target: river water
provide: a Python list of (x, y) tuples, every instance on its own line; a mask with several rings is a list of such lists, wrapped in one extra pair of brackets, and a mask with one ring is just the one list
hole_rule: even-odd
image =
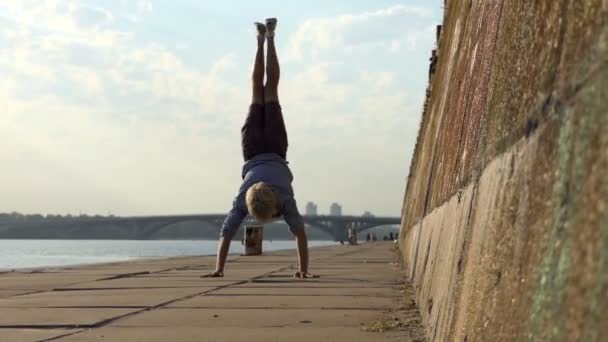
[[(145, 258), (210, 255), (215, 255), (217, 247), (217, 240), (212, 241), (206, 240), (191, 241), (177, 240), (148, 240), (144, 241), (130, 240), (0, 240), (0, 270), (5, 270), (87, 264), (113, 262)], [(295, 241), (278, 241), (264, 241), (264, 251), (270, 251), (296, 248)], [(238, 254), (243, 253), (244, 249), (240, 241), (234, 241), (231, 245), (230, 253)], [(333, 241), (309, 241), (309, 246), (324, 246), (337, 244)]]

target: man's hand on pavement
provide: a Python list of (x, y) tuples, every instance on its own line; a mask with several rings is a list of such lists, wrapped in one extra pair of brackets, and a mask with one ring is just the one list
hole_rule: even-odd
[(209, 278), (224, 277), (223, 271), (214, 271), (210, 273), (205, 275), (201, 276), (201, 278)]
[(310, 273), (301, 271), (299, 271), (294, 274), (294, 278), (300, 279), (313, 278), (319, 278), (319, 276), (318, 275), (314, 275)]

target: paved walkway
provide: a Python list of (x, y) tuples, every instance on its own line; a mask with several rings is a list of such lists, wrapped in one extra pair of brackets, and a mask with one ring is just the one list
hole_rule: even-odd
[[(213, 269), (214, 257), (200, 257), (137, 261), (103, 265), (83, 266), (29, 273), (16, 272), (0, 274), (0, 341), (7, 341), (208, 341), (416, 341), (420, 331), (408, 287), (404, 287), (392, 243), (381, 242), (359, 246), (318, 247), (311, 251), (311, 270), (322, 277), (315, 279), (296, 280), (292, 278), (296, 263), (295, 251), (274, 252), (259, 256), (231, 257), (227, 265), (225, 278), (204, 279), (199, 276)], [(384, 332), (371, 332), (367, 330), (384, 330), (388, 327), (394, 327)]]

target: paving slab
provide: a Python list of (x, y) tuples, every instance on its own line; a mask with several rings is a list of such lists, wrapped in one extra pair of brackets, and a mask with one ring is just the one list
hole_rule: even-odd
[[(237, 279), (241, 280), (244, 278), (256, 277), (262, 274), (269, 273), (281, 269), (275, 265), (271, 266), (260, 266), (254, 267), (250, 266), (244, 267), (233, 267), (233, 265), (228, 265), (226, 268), (226, 274), (224, 279)], [(207, 274), (214, 270), (210, 268), (205, 270), (176, 270), (146, 275), (142, 275), (142, 277), (159, 277), (182, 278), (187, 278), (200, 279), (201, 275)], [(205, 279), (211, 281), (215, 281), (219, 279)]]
[(359, 327), (331, 327), (327, 328), (317, 327), (313, 328), (303, 327), (263, 328), (214, 328), (180, 327), (179, 331), (164, 328), (152, 327), (123, 328), (111, 327), (92, 330), (59, 340), (67, 342), (110, 341), (150, 342), (164, 342), (168, 341), (195, 342), (205, 341), (212, 342), (239, 341), (256, 342), (282, 342), (287, 341), (292, 342), (331, 341), (384, 342), (389, 341), (408, 342), (412, 341), (408, 333), (401, 331), (395, 332), (377, 333), (363, 332)]
[(36, 342), (70, 334), (78, 331), (79, 330), (74, 330), (54, 329), (50, 330), (32, 329), (2, 329), (0, 332), (0, 341), (13, 342)]
[(213, 287), (221, 286), (233, 283), (241, 279), (236, 279), (232, 281), (226, 278), (218, 280), (213, 280), (201, 279), (200, 277), (184, 278), (158, 277), (133, 277), (101, 281), (88, 282), (75, 284), (66, 287), (56, 288), (60, 290), (81, 289), (134, 289), (157, 288), (190, 288)]
[(274, 279), (270, 278), (268, 279), (258, 279), (235, 286), (248, 287), (270, 287), (274, 286), (285, 287), (289, 287), (328, 288), (348, 288), (371, 287), (373, 288), (382, 287), (390, 288), (399, 285), (399, 282), (369, 282), (357, 281), (335, 280), (329, 280), (321, 278), (315, 279), (308, 279), (302, 280), (289, 278), (279, 279)]
[(101, 308), (106, 307), (151, 307), (176, 299), (196, 294), (213, 289), (213, 287), (206, 287), (204, 288), (179, 288), (157, 289), (127, 289), (119, 291), (111, 290), (71, 291), (60, 291), (39, 293), (21, 296), (14, 298), (0, 299), (0, 308), (44, 308), (61, 307), (65, 308), (70, 307), (97, 307)]
[(60, 273), (51, 273), (47, 274), (43, 273), (35, 274), (18, 274), (2, 277), (0, 284), (0, 290), (29, 290), (33, 291), (50, 290), (59, 286), (67, 286), (78, 283), (92, 281), (99, 278), (93, 275), (85, 275), (73, 274), (69, 275)]
[(36, 291), (26, 290), (0, 290), (0, 298), (6, 298), (18, 295), (20, 295), (34, 292)]
[(38, 327), (41, 328), (47, 328), (53, 326), (59, 328), (63, 327), (84, 326), (88, 326), (135, 311), (136, 310), (130, 309), (69, 308), (65, 309), (61, 308), (1, 308), (2, 315), (0, 317), (0, 334), (3, 328), (17, 327), (30, 328)]
[[(401, 275), (394, 272), (385, 272), (367, 271), (367, 272), (356, 270), (358, 271), (344, 272), (333, 272), (321, 271), (313, 273), (320, 278), (310, 279), (312, 282), (343, 283), (341, 282), (348, 283), (352, 282), (361, 283), (378, 283), (382, 284), (398, 282), (402, 279)], [(293, 278), (293, 272), (286, 273), (282, 272), (278, 272), (273, 274), (256, 279), (257, 282), (270, 281), (299, 281), (294, 279)]]
[(342, 246), (311, 249), (311, 271), (321, 276), (314, 279), (293, 279), (293, 273), (297, 266), (295, 251), (272, 252), (261, 256), (230, 257), (224, 278), (200, 278), (213, 268), (214, 257), (175, 258), (166, 260), (149, 260), (75, 267), (28, 274), (3, 274), (0, 287), (0, 342), (7, 335), (13, 340), (43, 340), (56, 337), (55, 341), (228, 341), (245, 339), (249, 341), (378, 341), (382, 340), (409, 341), (408, 329), (384, 333), (367, 333), (361, 328), (372, 322), (386, 320), (403, 307), (401, 270), (396, 267), (397, 256), (391, 250), (393, 245), (380, 243), (358, 246)]
[(283, 287), (279, 286), (267, 287), (255, 287), (255, 288), (244, 286), (233, 286), (217, 290), (212, 292), (215, 296), (223, 295), (230, 296), (241, 296), (245, 295), (260, 296), (300, 296), (304, 295), (309, 296), (336, 296), (353, 297), (364, 296), (377, 297), (400, 298), (401, 296), (398, 291), (402, 288), (389, 289), (388, 292), (386, 287), (356, 287), (350, 288), (334, 287), (330, 288), (322, 287), (317, 287), (313, 288), (307, 287)]
[(379, 319), (383, 316), (382, 311), (372, 310), (329, 310), (307, 309), (247, 309), (240, 308), (236, 309), (216, 308), (211, 309), (170, 308), (154, 310), (146, 312), (114, 322), (109, 326), (122, 327), (165, 327), (169, 328), (194, 327), (228, 327), (243, 328), (274, 327), (278, 328), (291, 327), (359, 327), (363, 324)]
[(292, 263), (297, 262), (297, 258), (295, 254), (288, 257), (280, 256), (268, 256), (242, 257), (238, 259), (228, 263), (228, 265), (233, 264), (258, 264), (263, 265), (261, 264), (282, 265), (288, 265)]
[(52, 273), (60, 272), (66, 274), (76, 273), (79, 274), (94, 274), (109, 275), (126, 274), (138, 272), (156, 273), (181, 268), (212, 268), (215, 262), (214, 258), (207, 257), (193, 258), (187, 257), (182, 260), (179, 258), (164, 259), (144, 260), (136, 260), (94, 265), (73, 266), (58, 268), (45, 268), (36, 272)]
[(360, 297), (327, 296), (323, 297), (302, 295), (298, 296), (284, 296), (276, 295), (271, 297), (251, 295), (252, 296), (225, 296), (203, 295), (186, 300), (174, 303), (167, 306), (169, 308), (223, 308), (232, 309), (245, 308), (249, 309), (254, 308), (264, 308), (269, 309), (273, 308), (288, 309), (316, 308), (317, 309), (369, 309), (388, 310), (395, 306), (395, 298), (378, 298), (359, 296)]

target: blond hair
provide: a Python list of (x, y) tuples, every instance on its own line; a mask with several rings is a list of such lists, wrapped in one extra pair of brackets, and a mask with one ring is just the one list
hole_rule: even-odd
[(274, 192), (270, 186), (263, 182), (259, 182), (252, 185), (246, 192), (246, 203), (249, 213), (255, 217), (261, 223), (270, 221), (275, 213), (277, 212), (277, 207), (278, 201)]

